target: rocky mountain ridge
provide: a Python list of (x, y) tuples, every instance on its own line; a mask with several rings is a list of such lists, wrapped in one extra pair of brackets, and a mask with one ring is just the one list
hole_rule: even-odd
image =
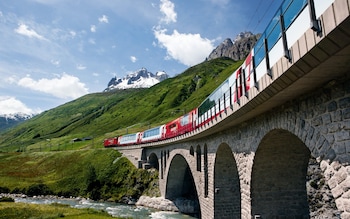
[(236, 61), (245, 59), (245, 58), (249, 53), (254, 46), (257, 41), (260, 37), (260, 34), (254, 34), (250, 32), (241, 32), (233, 41), (229, 38), (226, 39), (213, 50), (209, 55), (207, 59), (208, 60), (210, 60), (221, 57), (227, 57), (232, 59)]

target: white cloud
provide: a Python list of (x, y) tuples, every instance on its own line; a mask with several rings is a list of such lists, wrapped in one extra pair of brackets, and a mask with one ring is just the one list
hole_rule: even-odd
[(29, 29), (29, 27), (27, 25), (23, 24), (19, 24), (19, 27), (16, 29), (15, 30), (16, 33), (26, 36), (30, 38), (36, 38), (40, 40), (47, 40), (46, 38), (38, 34), (35, 30), (31, 29)]
[(91, 25), (90, 30), (92, 32), (96, 32), (96, 26), (95, 25)]
[(102, 15), (102, 17), (98, 18), (99, 22), (102, 23), (108, 23), (109, 21), (108, 22), (108, 17), (106, 15)]
[(85, 70), (86, 68), (87, 67), (80, 64), (78, 64), (77, 66), (76, 64), (76, 69), (79, 70)]
[(14, 97), (4, 96), (0, 96), (0, 114), (10, 114), (21, 113), (30, 114), (37, 113), (40, 111), (35, 112), (31, 109), (26, 106), (25, 104), (18, 100)]
[(61, 66), (60, 65), (60, 61), (58, 60), (51, 60), (51, 64), (52, 64), (57, 67)]
[(177, 20), (177, 14), (174, 9), (175, 7), (174, 3), (168, 0), (161, 0), (161, 3), (159, 7), (160, 7), (160, 11), (164, 16), (165, 17), (161, 18), (161, 22), (163, 22), (167, 24), (171, 23), (169, 22), (174, 22), (174, 24)]
[[(161, 3), (159, 7), (160, 11), (164, 16), (160, 19), (160, 26), (154, 28), (154, 33), (155, 37), (158, 41), (158, 45), (163, 48), (167, 49), (167, 54), (164, 60), (169, 60), (174, 59), (187, 66), (192, 66), (201, 62), (207, 57), (214, 48), (213, 43), (211, 40), (201, 37), (200, 34), (180, 33), (175, 29), (172, 34), (166, 34), (167, 30), (161, 27), (162, 24), (168, 24), (172, 22), (177, 22), (177, 14), (175, 11), (175, 7), (174, 3), (169, 0), (160, 0)], [(151, 45), (156, 46), (155, 41)], [(227, 0), (220, 0), (225, 1)]]
[(18, 81), (17, 80), (16, 76), (10, 76), (6, 78), (5, 77), (5, 82), (9, 84), (14, 84)]
[(198, 34), (193, 34), (179, 33), (175, 29), (171, 35), (166, 34), (166, 29), (161, 30), (159, 29), (155, 29), (154, 32), (156, 38), (157, 38), (159, 45), (167, 50), (167, 55), (173, 59), (177, 60), (181, 63), (187, 66), (192, 66), (201, 62), (205, 60), (205, 59), (210, 53), (214, 48), (213, 44), (209, 39), (203, 38)]
[(98, 77), (99, 75), (100, 74), (95, 72), (91, 74), (95, 77)]
[(138, 60), (137, 59), (135, 56), (130, 56), (130, 60), (134, 63)]
[(76, 36), (76, 32), (75, 31), (71, 31), (69, 32), (72, 38), (74, 38)]
[(32, 79), (30, 76), (27, 76), (18, 81), (18, 85), (24, 87), (37, 91), (43, 92), (54, 96), (62, 99), (77, 98), (84, 95), (88, 93), (88, 89), (86, 88), (84, 83), (80, 82), (79, 78), (74, 76), (63, 73), (60, 78), (47, 79), (45, 78), (37, 80)]

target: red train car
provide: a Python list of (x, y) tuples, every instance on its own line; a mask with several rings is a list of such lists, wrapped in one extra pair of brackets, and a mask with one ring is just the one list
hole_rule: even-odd
[(109, 138), (104, 140), (104, 147), (114, 147), (118, 146), (118, 137), (113, 137), (115, 138)]
[(234, 94), (234, 102), (238, 102), (236, 101), (247, 92), (249, 91), (251, 85), (249, 84), (251, 83), (250, 78), (251, 72), (253, 69), (252, 52), (250, 52), (246, 59), (244, 63), (241, 67), (236, 70), (236, 91)]
[(198, 108), (194, 109), (188, 113), (170, 122), (165, 125), (165, 138), (171, 138), (193, 131), (196, 127), (197, 109)]

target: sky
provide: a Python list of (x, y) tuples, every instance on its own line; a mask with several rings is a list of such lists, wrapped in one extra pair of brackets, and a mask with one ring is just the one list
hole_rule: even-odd
[(211, 51), (227, 38), (234, 39), (240, 32), (249, 31), (256, 33), (262, 32), (282, 1), (267, 0), (188, 0), (65, 0), (0, 0), (0, 114), (22, 113), (35, 114), (51, 109), (90, 93), (102, 92), (112, 77), (122, 77), (143, 67), (153, 73), (164, 71), (172, 77), (181, 73), (188, 68), (204, 61)]

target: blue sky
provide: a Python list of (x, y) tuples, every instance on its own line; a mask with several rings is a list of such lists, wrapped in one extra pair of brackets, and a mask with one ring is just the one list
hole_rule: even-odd
[(198, 64), (204, 60), (215, 47), (227, 38), (235, 39), (236, 35), (243, 31), (262, 32), (281, 1), (237, 0), (127, 0), (14, 0), (8, 1), (2, 0), (0, 6), (0, 114), (4, 114), (20, 112), (29, 113), (38, 113), (55, 107), (89, 93), (101, 92), (106, 88), (109, 81), (113, 76), (122, 77), (143, 67), (154, 73), (158, 71), (165, 71), (172, 77), (181, 73), (189, 67)]

